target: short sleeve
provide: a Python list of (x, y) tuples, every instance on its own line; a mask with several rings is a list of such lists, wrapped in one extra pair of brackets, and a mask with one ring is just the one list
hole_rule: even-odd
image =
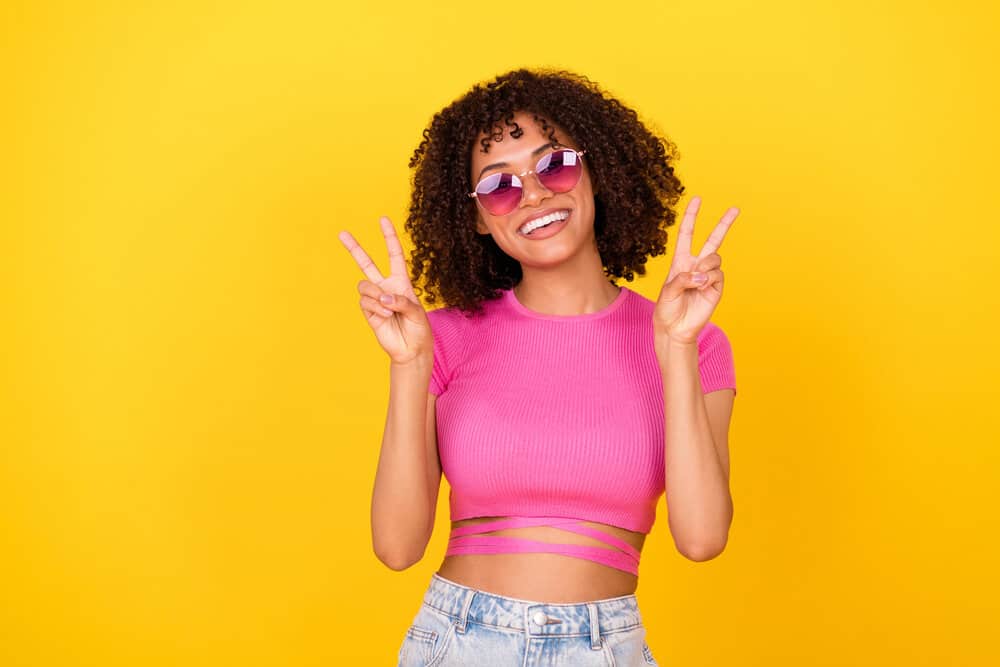
[(433, 367), (428, 391), (436, 396), (440, 395), (445, 392), (452, 378), (453, 372), (453, 363), (457, 357), (457, 352), (461, 343), (460, 329), (462, 316), (459, 312), (451, 308), (438, 308), (427, 313), (433, 336)]
[(707, 393), (721, 389), (730, 388), (736, 391), (735, 370), (732, 349), (729, 339), (721, 328), (709, 321), (703, 328), (698, 337), (699, 374), (703, 393)]

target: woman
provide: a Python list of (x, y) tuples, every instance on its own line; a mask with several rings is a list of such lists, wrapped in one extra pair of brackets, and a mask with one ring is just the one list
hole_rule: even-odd
[[(416, 169), (407, 228), (415, 244), (409, 271), (392, 222), (380, 219), (390, 258), (390, 274), (384, 277), (348, 231), (339, 236), (367, 277), (358, 284), (361, 310), (390, 359), (390, 401), (371, 505), (374, 553), (389, 567), (400, 571), (420, 560), (430, 538), (442, 470), (451, 485), (452, 532), (446, 554), (400, 647), (399, 665), (654, 665), (635, 598), (639, 556), (660, 496), (666, 491), (670, 532), (679, 551), (691, 560), (706, 560), (722, 552), (732, 517), (727, 436), (736, 387), (730, 345), (721, 329), (707, 320), (720, 300), (723, 282), (718, 248), (739, 210), (730, 208), (696, 257), (690, 246), (699, 199), (691, 199), (682, 222), (670, 271), (656, 303), (613, 281), (644, 273), (647, 257), (663, 254), (682, 186), (673, 172), (674, 146), (643, 127), (636, 114), (583, 77), (565, 72), (517, 70), (478, 86), (435, 115), (409, 165)], [(418, 297), (425, 293), (430, 304), (442, 298), (445, 306), (426, 313)]]

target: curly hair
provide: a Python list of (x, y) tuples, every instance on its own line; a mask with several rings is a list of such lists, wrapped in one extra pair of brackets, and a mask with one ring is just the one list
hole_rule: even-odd
[(476, 202), (466, 194), (473, 191), (469, 168), (476, 138), (483, 134), (480, 151), (487, 153), (491, 141), (501, 140), (506, 126), (515, 139), (522, 133), (513, 120), (515, 112), (531, 113), (543, 132), (554, 141), (553, 122), (586, 150), (594, 190), (596, 242), (606, 276), (632, 281), (634, 274), (644, 275), (646, 259), (666, 253), (667, 228), (676, 222), (674, 207), (684, 190), (671, 164), (678, 156), (675, 145), (646, 128), (633, 111), (584, 76), (565, 71), (542, 69), (518, 69), (496, 77), (491, 83), (474, 85), (467, 93), (434, 115), (408, 165), (414, 168), (410, 206), (405, 228), (415, 244), (410, 261), (411, 280), (417, 295), (425, 294), (429, 305), (441, 300), (471, 315), (482, 311), (482, 302), (501, 297), (500, 291), (514, 287), (523, 277), (520, 264), (501, 250), (491, 236), (476, 232)]

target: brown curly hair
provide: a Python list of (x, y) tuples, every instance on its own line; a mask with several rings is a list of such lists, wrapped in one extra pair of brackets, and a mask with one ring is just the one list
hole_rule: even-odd
[(515, 112), (531, 113), (543, 132), (554, 141), (552, 121), (586, 150), (595, 196), (595, 238), (606, 276), (632, 281), (634, 274), (644, 275), (646, 259), (666, 253), (667, 228), (675, 223), (674, 207), (684, 190), (671, 164), (678, 156), (675, 145), (646, 128), (633, 111), (584, 76), (561, 70), (519, 69), (496, 77), (491, 83), (474, 85), (468, 92), (435, 115), (408, 163), (414, 170), (409, 212), (405, 227), (415, 245), (410, 262), (411, 281), (417, 295), (424, 294), (432, 306), (439, 299), (470, 314), (481, 312), (483, 301), (501, 297), (499, 290), (513, 288), (523, 277), (520, 264), (501, 250), (491, 236), (476, 232), (476, 202), (466, 194), (475, 188), (470, 181), (471, 152), (477, 137), (483, 134), (480, 151), (488, 153), (490, 141), (501, 139), (506, 125), (515, 139), (521, 134), (513, 119)]

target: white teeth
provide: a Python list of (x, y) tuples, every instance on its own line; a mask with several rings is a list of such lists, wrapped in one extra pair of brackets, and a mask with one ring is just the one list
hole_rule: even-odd
[(534, 230), (552, 223), (553, 222), (566, 219), (569, 215), (569, 211), (559, 211), (536, 219), (529, 222), (522, 226), (519, 231), (523, 234), (527, 235)]

